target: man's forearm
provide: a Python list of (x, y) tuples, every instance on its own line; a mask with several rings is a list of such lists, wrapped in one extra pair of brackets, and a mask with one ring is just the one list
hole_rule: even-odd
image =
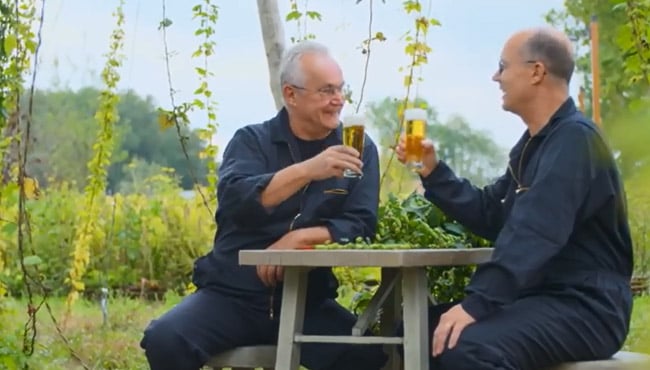
[(311, 181), (310, 179), (300, 162), (278, 171), (273, 177), (271, 181), (261, 194), (260, 199), (260, 203), (266, 208), (270, 208), (278, 205), (290, 197)]
[(322, 226), (316, 226), (302, 229), (298, 229), (291, 232), (296, 233), (297, 240), (299, 240), (300, 245), (307, 245), (320, 244), (331, 240), (331, 236), (329, 231), (326, 227)]

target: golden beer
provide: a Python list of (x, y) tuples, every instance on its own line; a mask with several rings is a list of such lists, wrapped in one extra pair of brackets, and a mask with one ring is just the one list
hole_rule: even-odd
[[(365, 134), (365, 121), (364, 116), (358, 115), (345, 117), (343, 121), (343, 145), (352, 147), (358, 151), (361, 159), (363, 153)], [(363, 173), (357, 173), (350, 170), (344, 170), (344, 177), (355, 178), (361, 177)]]
[(426, 135), (427, 117), (426, 111), (424, 109), (414, 108), (404, 110), (405, 151), (406, 161), (406, 165), (413, 170), (421, 169), (423, 167), (422, 160), (423, 155), (422, 142)]

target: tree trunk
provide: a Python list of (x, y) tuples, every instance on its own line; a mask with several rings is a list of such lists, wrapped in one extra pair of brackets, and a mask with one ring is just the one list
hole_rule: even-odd
[(268, 64), (270, 80), (270, 88), (278, 111), (284, 104), (282, 97), (280, 82), (280, 65), (285, 43), (283, 23), (279, 13), (279, 9), (277, 0), (257, 0), (258, 7), (258, 11)]

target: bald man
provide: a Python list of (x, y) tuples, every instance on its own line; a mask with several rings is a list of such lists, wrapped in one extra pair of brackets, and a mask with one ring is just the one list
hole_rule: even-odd
[[(542, 28), (518, 32), (507, 41), (503, 49), (498, 70), (493, 77), (503, 92), (503, 109), (519, 116), (528, 128), (511, 151), (505, 173), (492, 184), (481, 189), (456, 176), (443, 160), (438, 160), (432, 141), (426, 140), (422, 143), (425, 154), (424, 167), (420, 173), (426, 197), (449, 215), (477, 234), (495, 242), (492, 260), (477, 268), (462, 302), (435, 306), (430, 309), (430, 323), (432, 334), (432, 368), (448, 370), (538, 370), (565, 362), (608, 358), (620, 349), (627, 336), (632, 306), (632, 297), (629, 283), (634, 262), (623, 187), (612, 154), (597, 127), (577, 110), (568, 89), (574, 67), (571, 43), (565, 35), (553, 29)], [(405, 161), (403, 140), (396, 150), (399, 161)]]

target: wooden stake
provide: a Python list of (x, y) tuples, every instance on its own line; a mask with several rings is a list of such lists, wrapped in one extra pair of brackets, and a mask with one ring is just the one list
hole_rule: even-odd
[(601, 127), (600, 100), (600, 75), (599, 52), (599, 36), (598, 23), (596, 15), (592, 15), (590, 25), (591, 56), (592, 84), (592, 118), (597, 125)]

